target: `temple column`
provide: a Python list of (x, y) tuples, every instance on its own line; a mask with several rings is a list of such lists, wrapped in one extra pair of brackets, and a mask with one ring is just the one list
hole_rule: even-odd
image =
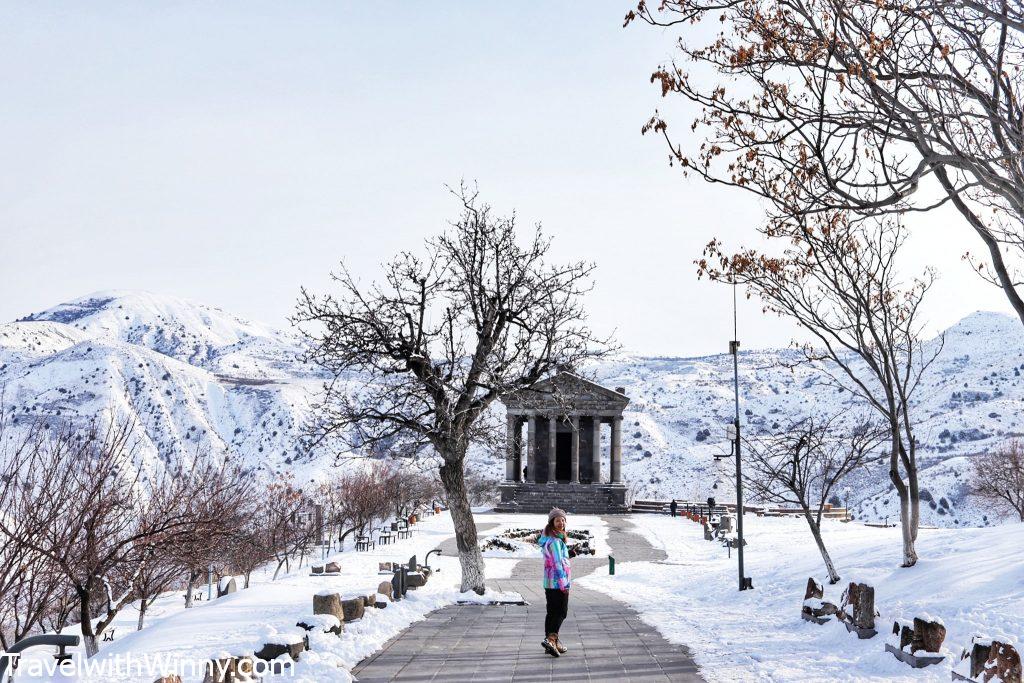
[(579, 435), (580, 424), (579, 415), (573, 415), (571, 418), (571, 427), (572, 431), (571, 438), (571, 471), (570, 480), (572, 484), (579, 484), (579, 456), (580, 434)]
[(537, 479), (536, 474), (536, 415), (530, 414), (528, 418), (527, 462), (527, 478), (529, 483), (536, 483)]
[(520, 484), (523, 480), (522, 468), (523, 470), (522, 453), (522, 421), (520, 417), (516, 416), (514, 426), (513, 445), (515, 452), (514, 459), (513, 480)]
[(549, 416), (548, 463), (548, 468), (547, 483), (552, 484), (557, 483), (556, 472), (556, 467), (557, 461), (556, 457), (557, 447), (557, 416)]
[(592, 484), (597, 484), (601, 483), (601, 454), (600, 433), (601, 419), (599, 415), (594, 415), (592, 419), (592, 456), (593, 460), (592, 475)]
[(622, 420), (622, 416), (616, 416), (612, 422), (611, 451), (611, 483), (621, 483), (621, 461), (622, 457), (621, 450), (621, 440)]
[(515, 448), (515, 428), (517, 420), (515, 416), (507, 415), (507, 446), (506, 463), (505, 482), (511, 482), (515, 480), (516, 455)]

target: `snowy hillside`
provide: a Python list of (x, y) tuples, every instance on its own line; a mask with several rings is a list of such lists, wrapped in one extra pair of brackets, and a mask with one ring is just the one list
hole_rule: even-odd
[(140, 454), (151, 466), (175, 453), (207, 451), (216, 455), (240, 457), (255, 470), (275, 471), (315, 459), (301, 449), (297, 436), (311, 393), (320, 386), (315, 371), (299, 362), (300, 341), (294, 336), (244, 321), (217, 309), (172, 298), (132, 292), (111, 292), (92, 295), (0, 326), (0, 380), (5, 406), (16, 418), (89, 417), (106, 410), (134, 419), (144, 432)]
[[(942, 349), (918, 390), (916, 412), (922, 492), (922, 524), (941, 526), (984, 526), (994, 519), (967, 497), (965, 481), (970, 457), (998, 445), (1004, 439), (1024, 433), (1018, 406), (1024, 401), (1024, 332), (1018, 320), (1002, 314), (979, 312), (965, 318), (945, 332)], [(624, 386), (632, 399), (623, 436), (624, 468), (626, 480), (640, 485), (642, 496), (677, 496), (704, 500), (718, 476), (711, 455), (728, 451), (724, 432), (733, 415), (731, 355), (694, 358), (626, 358), (594, 368), (597, 380), (608, 386)], [(810, 414), (869, 415), (851, 394), (826, 384), (810, 367), (780, 368), (779, 359), (795, 359), (796, 351), (741, 351), (739, 364), (741, 405), (747, 435), (771, 432)], [(860, 519), (896, 522), (899, 503), (884, 473), (875, 471), (851, 482), (850, 504)]]
[[(249, 322), (216, 308), (167, 296), (117, 291), (97, 293), (0, 326), (0, 384), (6, 409), (22, 419), (92, 415), (106, 408), (135, 418), (145, 432), (142, 456), (154, 464), (176, 452), (203, 449), (241, 459), (252, 468), (268, 472), (291, 469), (302, 482), (327, 470), (335, 454), (303, 451), (299, 439), (302, 423), (321, 381), (315, 369), (301, 363), (302, 340), (292, 333)], [(942, 526), (980, 526), (995, 520), (966, 497), (964, 478), (971, 457), (1024, 430), (1016, 409), (1024, 399), (1024, 331), (1016, 319), (996, 313), (974, 313), (948, 330), (941, 353), (918, 394), (919, 448), (925, 497), (923, 524)], [(631, 399), (623, 433), (624, 475), (641, 497), (706, 497), (718, 477), (711, 454), (725, 450), (725, 427), (732, 415), (732, 361), (727, 354), (693, 358), (650, 358), (623, 356), (587, 370), (604, 386), (624, 387)], [(747, 435), (776, 430), (811, 413), (864, 415), (851, 396), (821, 382), (811, 368), (781, 368), (778, 360), (793, 357), (793, 350), (743, 351), (740, 356), (741, 403)], [(850, 502), (859, 518), (896, 521), (897, 502), (881, 471), (854, 483)], [(503, 475), (503, 465), (478, 455), (472, 465), (498, 478)]]

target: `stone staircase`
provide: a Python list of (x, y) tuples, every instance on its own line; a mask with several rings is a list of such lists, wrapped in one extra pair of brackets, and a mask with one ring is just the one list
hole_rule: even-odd
[(499, 512), (547, 513), (554, 507), (559, 507), (569, 513), (582, 514), (617, 514), (629, 512), (629, 506), (626, 502), (626, 487), (620, 484), (601, 484), (597, 485), (560, 483), (556, 484), (505, 483), (500, 485), (501, 501), (494, 511)]

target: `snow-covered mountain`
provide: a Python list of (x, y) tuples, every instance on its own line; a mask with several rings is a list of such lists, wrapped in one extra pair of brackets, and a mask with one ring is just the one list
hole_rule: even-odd
[[(76, 416), (86, 418), (106, 409), (136, 419), (143, 432), (140, 454), (152, 466), (176, 453), (205, 449), (242, 460), (257, 471), (292, 470), (300, 482), (315, 478), (330, 468), (335, 453), (303, 450), (300, 439), (302, 423), (322, 380), (315, 369), (301, 363), (302, 339), (292, 333), (249, 322), (216, 308), (168, 296), (116, 291), (93, 294), (0, 326), (0, 385), (5, 409), (21, 420)], [(1017, 320), (997, 313), (974, 313), (947, 330), (941, 352), (917, 394), (922, 488), (927, 490), (922, 522), (941, 526), (985, 525), (992, 517), (965, 494), (969, 458), (1023, 431), (1017, 409), (1024, 397), (1024, 331)], [(624, 356), (588, 369), (605, 386), (624, 387), (631, 399), (623, 437), (625, 479), (635, 486), (638, 496), (706, 497), (718, 476), (712, 454), (725, 451), (725, 426), (732, 417), (732, 358), (725, 354), (694, 358), (656, 358)], [(825, 384), (811, 367), (785, 368), (778, 361), (794, 357), (791, 350), (743, 351), (740, 356), (741, 403), (747, 434), (777, 429), (808, 414), (864, 413), (851, 394)], [(871, 472), (852, 483), (850, 501), (860, 518), (896, 520), (897, 499), (883, 472)], [(479, 454), (472, 465), (498, 478), (504, 466)]]
[(175, 298), (144, 293), (115, 291), (94, 294), (29, 316), (17, 322), (0, 325), (0, 380), (5, 408), (18, 419), (58, 417), (88, 418), (103, 411), (134, 419), (141, 429), (140, 456), (154, 464), (178, 452), (192, 453), (204, 451), (241, 458), (255, 470), (279, 471), (294, 464), (314, 464), (320, 457), (303, 451), (297, 437), (312, 394), (320, 384), (316, 371), (300, 362), (301, 342), (297, 336), (245, 321), (215, 308)]
[[(982, 526), (994, 521), (990, 512), (966, 495), (970, 458), (1024, 433), (1019, 407), (1024, 399), (1024, 332), (1018, 319), (998, 313), (978, 312), (968, 316), (925, 345), (924, 352), (939, 351), (915, 395), (914, 416), (917, 422), (918, 454), (922, 492), (922, 524), (938, 526)], [(609, 386), (626, 386), (632, 399), (623, 435), (625, 479), (644, 485), (643, 494), (675, 494), (703, 501), (718, 475), (712, 454), (728, 452), (725, 431), (734, 414), (731, 355), (721, 355), (693, 358), (626, 358), (595, 368), (598, 381)], [(798, 358), (794, 350), (741, 351), (739, 366), (742, 419), (748, 436), (775, 431), (809, 415), (871, 416), (852, 394), (823, 381), (821, 374), (808, 366), (786, 367), (779, 362)], [(849, 503), (859, 518), (893, 522), (898, 519), (898, 498), (886, 475), (884, 462), (881, 468), (859, 474), (849, 482)], [(723, 473), (729, 484), (719, 498), (733, 495), (729, 471)], [(729, 470), (733, 461), (722, 460)]]

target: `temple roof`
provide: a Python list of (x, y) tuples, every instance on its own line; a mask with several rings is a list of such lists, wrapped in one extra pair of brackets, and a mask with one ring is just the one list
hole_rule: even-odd
[(613, 411), (619, 413), (628, 405), (629, 400), (623, 392), (607, 388), (569, 372), (562, 372), (538, 383), (531, 388), (518, 391), (501, 399), (509, 411), (522, 412), (537, 412), (553, 414), (563, 414)]

